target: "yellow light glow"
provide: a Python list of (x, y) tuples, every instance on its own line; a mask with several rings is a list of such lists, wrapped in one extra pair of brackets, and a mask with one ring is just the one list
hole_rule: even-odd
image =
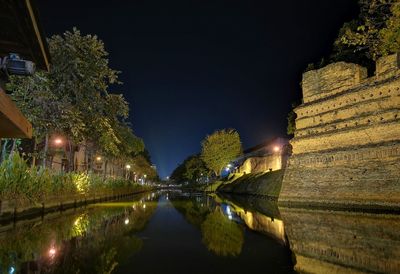
[(56, 138), (54, 141), (55, 144), (57, 145), (61, 145), (62, 143), (62, 139), (60, 138)]
[(97, 161), (101, 161), (103, 159), (99, 156), (97, 156), (96, 159)]
[(128, 163), (126, 166), (126, 169), (130, 169), (131, 167)]
[(274, 149), (273, 147), (274, 152), (279, 152), (280, 151), (280, 147), (278, 146), (274, 146)]

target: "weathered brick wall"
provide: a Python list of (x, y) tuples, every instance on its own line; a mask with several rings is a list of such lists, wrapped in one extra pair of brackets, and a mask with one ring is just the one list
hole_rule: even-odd
[(376, 76), (366, 79), (365, 69), (357, 65), (340, 62), (315, 71), (305, 73), (303, 77), (303, 87), (304, 103), (295, 110), (297, 114), (295, 137), (290, 141), (293, 148), (293, 154), (290, 159), (284, 177), (280, 201), (349, 203), (366, 204), (377, 204), (398, 206), (400, 202), (400, 79), (399, 58), (397, 54), (377, 60)]
[(295, 270), (302, 273), (398, 273), (400, 266), (400, 230), (400, 216), (396, 215), (372, 214), (310, 210), (285, 208), (279, 207), (290, 247), (296, 258)]

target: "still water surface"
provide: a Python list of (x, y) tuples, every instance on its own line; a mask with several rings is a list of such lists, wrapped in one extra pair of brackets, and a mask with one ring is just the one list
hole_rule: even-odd
[(400, 217), (395, 215), (373, 215), (369, 214), (278, 208), (274, 202), (268, 200), (246, 197), (209, 196), (202, 193), (188, 193), (168, 190), (138, 195), (128, 200), (93, 205), (74, 211), (64, 212), (59, 216), (46, 216), (44, 220), (14, 223), (14, 228), (4, 225), (0, 227), (0, 273), (294, 273), (294, 270), (322, 273), (363, 272), (400, 273)]

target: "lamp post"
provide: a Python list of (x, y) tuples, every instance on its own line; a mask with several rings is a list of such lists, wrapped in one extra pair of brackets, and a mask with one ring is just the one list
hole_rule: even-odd
[(131, 165), (130, 164), (126, 164), (125, 169), (126, 167), (126, 178), (128, 181), (129, 177), (129, 172), (131, 168)]

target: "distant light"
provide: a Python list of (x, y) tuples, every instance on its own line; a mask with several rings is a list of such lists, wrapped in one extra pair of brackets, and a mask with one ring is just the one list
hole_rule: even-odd
[(143, 204), (143, 209), (147, 208), (146, 207), (146, 204)]
[(274, 146), (273, 148), (274, 152), (279, 152), (280, 151), (280, 147), (278, 146)]
[(148, 175), (144, 174), (144, 178), (147, 178), (147, 176)]
[(231, 168), (227, 167), (226, 166), (225, 171), (229, 172), (231, 170), (229, 169)]
[(130, 169), (131, 167), (131, 165), (127, 164), (126, 167), (126, 169)]
[(129, 224), (129, 219), (127, 217), (124, 222), (126, 226), (127, 225)]
[(228, 219), (231, 220), (232, 220), (232, 215), (228, 215)]
[(49, 249), (49, 255), (53, 257), (56, 253), (56, 249), (53, 247)]
[(101, 161), (102, 160), (101, 156), (97, 156), (96, 159), (97, 161)]
[(227, 167), (230, 168), (232, 167), (232, 164), (228, 164)]
[(58, 145), (62, 144), (62, 139), (60, 138), (56, 138), (54, 141), (55, 144)]

